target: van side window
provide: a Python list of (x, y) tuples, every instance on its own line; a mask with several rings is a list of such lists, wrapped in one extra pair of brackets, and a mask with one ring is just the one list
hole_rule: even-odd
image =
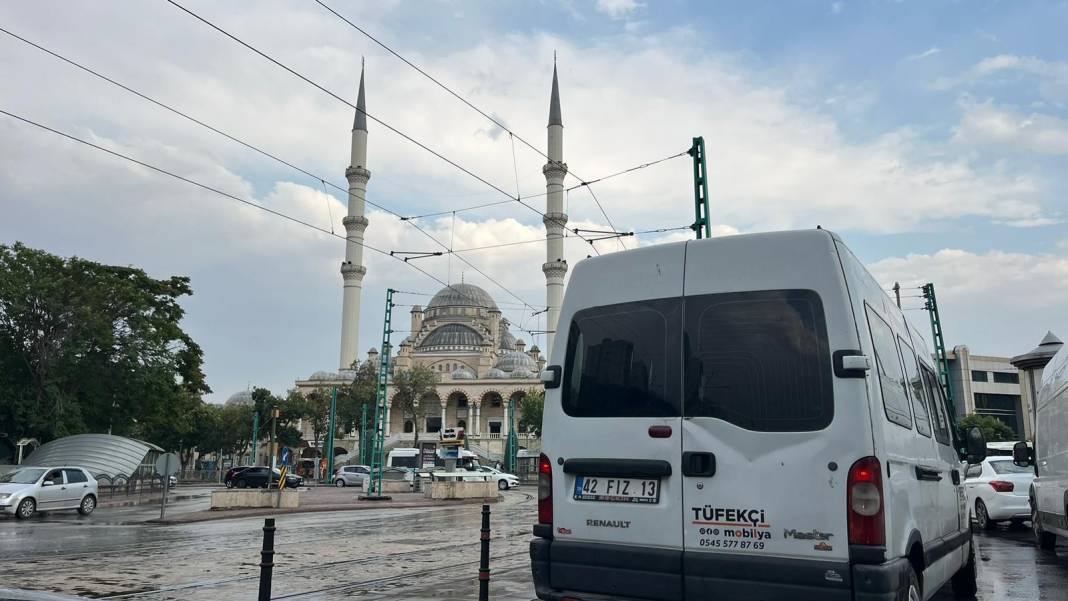
[(681, 330), (681, 298), (670, 298), (594, 307), (578, 311), (570, 324), (562, 390), (562, 406), (566, 414), (577, 417), (680, 417), (680, 395), (679, 334)]
[(951, 436), (950, 431), (949, 422), (944, 409), (944, 394), (936, 376), (932, 371), (924, 366), (923, 373), (927, 391), (931, 393), (931, 411), (935, 438), (940, 444), (950, 445)]
[(685, 375), (684, 412), (685, 417), (714, 417), (751, 431), (792, 432), (820, 430), (832, 422), (834, 410), (832, 372), (823, 305), (817, 293), (810, 290), (776, 290), (701, 295), (685, 297), (684, 364)]
[(865, 305), (866, 312), (875, 353), (877, 370), (883, 401), (885, 414), (890, 421), (903, 427), (911, 429), (912, 422), (907, 391), (907, 386), (898, 355), (894, 335), (889, 325), (877, 314), (869, 306)]
[(913, 350), (902, 338), (898, 337), (898, 343), (902, 361), (905, 367), (905, 374), (910, 385), (912, 395), (913, 409), (917, 430), (921, 435), (930, 437), (932, 433), (924, 387), (917, 365), (918, 361)]

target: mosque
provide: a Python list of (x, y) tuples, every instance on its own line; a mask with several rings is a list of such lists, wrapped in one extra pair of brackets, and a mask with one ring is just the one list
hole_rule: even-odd
[[(440, 376), (435, 390), (419, 401), (428, 404), (419, 423), (394, 408), (395, 390), (388, 386), (385, 429), (386, 447), (410, 445), (418, 429), (420, 442), (435, 441), (443, 428), (465, 428), (472, 450), (491, 460), (500, 458), (512, 419), (508, 414), (510, 399), (518, 405), (529, 390), (542, 388), (538, 375), (547, 361), (535, 344), (529, 348), (512, 334), (509, 322), (489, 293), (474, 284), (452, 284), (438, 291), (425, 307), (413, 306), (410, 313), (410, 335), (400, 342), (390, 364), (393, 374), (417, 366), (429, 367)], [(370, 224), (365, 215), (365, 201), (371, 173), (367, 167), (367, 125), (364, 75), (361, 71), (356, 112), (351, 139), (351, 165), (345, 170), (349, 186), (348, 212), (342, 221), (347, 233), (345, 256), (340, 268), (343, 285), (343, 310), (341, 322), (340, 368), (338, 372), (319, 371), (296, 383), (297, 388), (305, 393), (351, 383), (357, 360), (362, 282), (367, 270), (363, 263), (363, 235)], [(549, 160), (543, 169), (547, 186), (545, 218), (546, 236), (546, 262), (541, 266), (546, 279), (547, 343), (550, 349), (562, 299), (564, 281), (568, 266), (563, 257), (563, 238), (568, 216), (563, 212), (563, 181), (568, 169), (563, 160), (563, 133), (557, 73), (554, 65), (547, 130)], [(357, 448), (358, 434), (353, 431), (335, 442), (335, 454), (350, 452)], [(530, 448), (534, 435), (520, 431), (521, 445)], [(380, 353), (371, 347), (366, 358), (377, 365)], [(302, 456), (315, 456), (315, 449), (305, 449)]]

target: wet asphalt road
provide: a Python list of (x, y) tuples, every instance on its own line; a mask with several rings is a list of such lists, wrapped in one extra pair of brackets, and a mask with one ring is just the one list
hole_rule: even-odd
[[(132, 599), (246, 600), (256, 596), (262, 517), (169, 526), (147, 525), (140, 522), (158, 515), (158, 506), (100, 509), (87, 519), (72, 512), (53, 513), (25, 522), (0, 517), (0, 601), (6, 586), (97, 598)], [(349, 599), (412, 601), (475, 599), (477, 588), (479, 506), (442, 507), (285, 515), (278, 517), (274, 599)], [(1033, 544), (1029, 529), (1002, 527), (992, 533), (975, 533), (979, 553), (980, 601), (1068, 601), (1068, 545), (1059, 546), (1056, 553), (1042, 552)], [(506, 493), (504, 501), (493, 506), (493, 522), (491, 598), (497, 601), (529, 601), (533, 596), (526, 550), (536, 509), (530, 489)], [(195, 511), (208, 503), (204, 497), (177, 502), (169, 511)], [(954, 598), (947, 588), (934, 597), (940, 601)]]

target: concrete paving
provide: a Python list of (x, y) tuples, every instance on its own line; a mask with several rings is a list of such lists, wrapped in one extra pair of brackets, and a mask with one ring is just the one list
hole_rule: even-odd
[[(90, 517), (60, 511), (24, 522), (0, 517), (0, 563), (3, 567), (0, 598), (27, 598), (4, 593), (2, 587), (30, 589), (60, 594), (121, 599), (246, 600), (256, 596), (262, 518), (245, 518), (214, 522), (168, 525), (143, 523), (158, 507), (100, 509)], [(468, 601), (476, 597), (480, 507), (468, 505), (282, 515), (278, 519), (273, 599), (332, 599), (358, 597), (370, 600), (421, 601), (428, 600)], [(1068, 547), (1059, 547), (1056, 553), (1040, 552), (1032, 543), (1029, 530), (1004, 527), (992, 533), (977, 533), (981, 601), (1068, 601)], [(491, 598), (497, 601), (528, 601), (534, 597), (526, 552), (537, 507), (530, 489), (506, 492), (501, 502), (493, 506)], [(195, 510), (206, 501), (193, 499), (176, 502), (176, 512)], [(934, 597), (940, 601), (954, 598), (946, 589)]]

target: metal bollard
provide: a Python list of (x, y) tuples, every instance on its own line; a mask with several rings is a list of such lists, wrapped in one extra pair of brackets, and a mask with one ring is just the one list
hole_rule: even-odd
[(261, 555), (259, 588), (258, 601), (270, 601), (271, 597), (272, 573), (274, 565), (273, 559), (274, 553), (274, 548), (275, 522), (274, 518), (266, 518), (263, 530), (263, 541)]
[(479, 577), (479, 601), (489, 601), (489, 583), (490, 577), (489, 558), (490, 532), (490, 507), (487, 503), (482, 506), (482, 519), (480, 535), (480, 554)]

